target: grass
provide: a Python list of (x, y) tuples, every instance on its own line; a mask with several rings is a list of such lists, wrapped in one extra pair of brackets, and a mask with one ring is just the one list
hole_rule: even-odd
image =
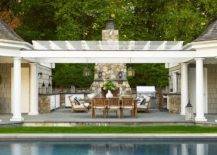
[(195, 125), (189, 126), (180, 125), (178, 126), (86, 126), (66, 127), (23, 127), (19, 126), (13, 127), (1, 127), (0, 130), (0, 134), (7, 133), (57, 133), (75, 133), (73, 134), (80, 133), (217, 133), (217, 127), (213, 126), (212, 127), (204, 126), (199, 126)]

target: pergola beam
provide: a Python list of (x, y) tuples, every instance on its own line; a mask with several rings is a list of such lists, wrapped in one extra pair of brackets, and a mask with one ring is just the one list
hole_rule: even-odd
[(163, 63), (161, 64), (168, 63), (173, 63), (178, 61), (183, 62), (187, 60), (187, 59), (168, 59), (155, 59), (150, 57), (150, 58), (116, 58), (41, 58), (37, 60), (41, 63), (45, 62), (50, 63), (104, 63), (108, 64), (119, 63), (132, 63), (130, 64), (137, 63)]
[(118, 51), (114, 50), (110, 51), (106, 50), (107, 51), (67, 51), (61, 50), (57, 51), (43, 50), (24, 50), (26, 51), (21, 51), (21, 56), (24, 57), (43, 58), (71, 58), (81, 57), (86, 58), (107, 58), (105, 57), (114, 58), (151, 58), (149, 57), (156, 58), (192, 58), (196, 56), (196, 52), (194, 51), (122, 51)]

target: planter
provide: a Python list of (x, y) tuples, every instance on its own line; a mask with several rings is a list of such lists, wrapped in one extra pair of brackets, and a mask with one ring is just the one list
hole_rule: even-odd
[[(120, 89), (118, 88), (115, 90), (110, 92), (113, 94), (113, 97), (118, 97)], [(108, 91), (101, 88), (101, 93), (103, 97), (106, 97), (106, 95)]]

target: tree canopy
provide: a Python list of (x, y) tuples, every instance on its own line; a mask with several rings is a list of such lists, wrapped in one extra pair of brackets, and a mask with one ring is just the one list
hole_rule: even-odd
[[(0, 3), (0, 11), (8, 12), (11, 19), (20, 19), (14, 27), (17, 33), (27, 41), (36, 40), (101, 40), (101, 31), (104, 27), (107, 20), (111, 17), (115, 20), (116, 26), (120, 34), (120, 40), (183, 40), (186, 44), (198, 37), (204, 30), (209, 23), (216, 19), (217, 15), (217, 4), (216, 0), (157, 0), (93, 0), (89, 1), (81, 0), (22, 0), (18, 3), (19, 0), (2, 0)], [(129, 79), (132, 86), (140, 85), (144, 84), (149, 85), (155, 85), (161, 87), (167, 86), (168, 73), (167, 69), (164, 69), (164, 65), (158, 64), (153, 64), (149, 65), (145, 64), (136, 64), (134, 65), (129, 65), (136, 69), (136, 76)], [(85, 80), (82, 78), (82, 70), (85, 65), (61, 64), (58, 65), (54, 71), (54, 81), (56, 85), (66, 86), (67, 85), (75, 85), (79, 87), (89, 86), (92, 82), (93, 78), (89, 78)], [(3, 19), (8, 22), (9, 20)]]

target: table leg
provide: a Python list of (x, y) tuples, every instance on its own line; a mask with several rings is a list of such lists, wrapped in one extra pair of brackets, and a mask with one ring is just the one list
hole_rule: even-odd
[(123, 109), (121, 107), (120, 112), (120, 117), (123, 118)]
[(95, 110), (96, 109), (92, 108), (92, 118), (95, 118)]

